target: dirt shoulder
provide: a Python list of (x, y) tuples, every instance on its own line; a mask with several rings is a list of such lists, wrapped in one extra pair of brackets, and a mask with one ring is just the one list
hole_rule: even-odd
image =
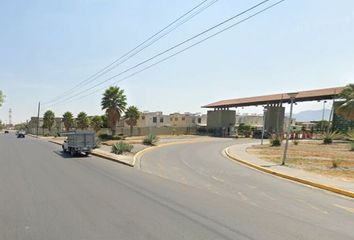
[[(334, 178), (345, 181), (354, 181), (354, 152), (350, 150), (350, 144), (346, 142), (335, 142), (332, 144), (326, 145), (321, 142), (323, 141), (300, 141), (299, 145), (294, 145), (291, 141), (289, 145), (287, 162), (287, 166)], [(247, 149), (247, 153), (253, 154), (262, 159), (274, 163), (280, 163), (282, 155), (284, 150), (284, 146), (278, 147), (272, 147), (268, 144), (264, 145), (255, 145)], [(338, 167), (334, 167), (335, 163)]]

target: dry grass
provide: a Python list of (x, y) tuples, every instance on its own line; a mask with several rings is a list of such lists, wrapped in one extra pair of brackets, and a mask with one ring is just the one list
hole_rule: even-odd
[[(321, 141), (301, 141), (299, 145), (295, 145), (290, 142), (288, 152), (287, 165), (297, 168), (327, 176), (347, 181), (354, 181), (354, 152), (350, 150), (350, 143), (342, 142), (338, 142), (328, 145), (323, 144)], [(247, 149), (248, 152), (256, 155), (264, 160), (277, 163), (281, 163), (281, 157), (285, 146), (277, 147), (272, 147), (269, 145), (257, 145)]]

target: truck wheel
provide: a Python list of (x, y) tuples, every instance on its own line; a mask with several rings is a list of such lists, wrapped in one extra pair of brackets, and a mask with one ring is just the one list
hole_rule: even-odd
[(89, 152), (85, 152), (85, 155), (86, 157), (89, 156)]
[(73, 158), (75, 155), (75, 150), (71, 149), (70, 152), (70, 154)]

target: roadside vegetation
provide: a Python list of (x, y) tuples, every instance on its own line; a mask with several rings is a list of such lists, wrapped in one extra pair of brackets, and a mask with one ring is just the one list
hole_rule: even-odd
[(143, 143), (144, 145), (153, 146), (157, 144), (155, 143), (157, 143), (159, 139), (158, 138), (155, 134), (150, 133), (150, 134), (143, 139)]
[(133, 148), (133, 145), (126, 143), (122, 141), (119, 142), (114, 144), (113, 143), (112, 149), (112, 153), (118, 154), (122, 154), (126, 152), (131, 152)]
[[(287, 166), (300, 169), (323, 175), (349, 181), (354, 181), (354, 151), (352, 151), (347, 141), (335, 141), (331, 144), (324, 144), (323, 141), (318, 140), (316, 141), (302, 141), (300, 145), (289, 144), (287, 162)], [(264, 160), (278, 164), (281, 162), (282, 155), (284, 150), (283, 146), (275, 148), (270, 145), (256, 145), (247, 149), (248, 152), (257, 156)]]

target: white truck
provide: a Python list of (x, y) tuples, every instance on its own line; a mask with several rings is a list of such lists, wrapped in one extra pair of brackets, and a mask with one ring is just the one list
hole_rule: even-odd
[(62, 148), (65, 153), (70, 153), (72, 157), (73, 156), (77, 154), (85, 154), (86, 156), (90, 154), (92, 150), (95, 146), (95, 133), (90, 131), (75, 131), (71, 132), (63, 133), (63, 135), (67, 136), (67, 137), (62, 146)]

